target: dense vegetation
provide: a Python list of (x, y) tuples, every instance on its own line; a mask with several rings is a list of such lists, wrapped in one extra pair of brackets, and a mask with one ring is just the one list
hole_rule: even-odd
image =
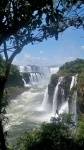
[[(17, 67), (18, 66), (12, 65), (11, 66), (8, 78), (6, 85), (6, 87), (12, 87), (19, 86), (23, 86), (24, 84), (22, 80), (22, 76), (21, 76), (19, 71)], [(4, 59), (0, 56), (0, 77), (1, 79), (4, 75), (4, 73), (6, 69), (6, 63)]]
[(24, 84), (22, 80), (22, 76), (21, 76), (19, 71), (17, 67), (18, 66), (12, 65), (11, 66), (10, 70), (9, 75), (6, 86), (13, 86), (11, 87), (19, 86), (23, 86)]
[[(6, 84), (6, 88), (10, 87), (23, 86), (24, 84), (22, 80), (22, 76), (21, 76), (19, 71), (17, 67), (18, 66), (12, 65), (11, 66), (8, 79)], [(4, 59), (0, 56), (0, 78), (3, 78), (3, 75), (5, 78), (5, 75), (4, 75), (6, 63)]]
[[(63, 114), (62, 116), (61, 114), (57, 120), (54, 116), (52, 122), (48, 123), (43, 123), (40, 129), (34, 131), (28, 132), (26, 132), (18, 138), (16, 139), (16, 143), (11, 147), (8, 149), (13, 150), (40, 150), (73, 150), (83, 150), (84, 142), (84, 132), (82, 127), (79, 127), (79, 129), (77, 133), (76, 132), (74, 129), (74, 124), (70, 115)], [(83, 132), (80, 137), (79, 131), (80, 133)], [(73, 133), (74, 130), (74, 135)]]
[(60, 75), (65, 74), (63, 75), (70, 74), (76, 74), (84, 72), (84, 60), (82, 59), (76, 59), (76, 60), (69, 62), (67, 62), (59, 68), (58, 74), (62, 74)]

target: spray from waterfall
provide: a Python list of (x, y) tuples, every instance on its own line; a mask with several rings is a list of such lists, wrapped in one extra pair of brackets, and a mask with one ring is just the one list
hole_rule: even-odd
[(48, 87), (47, 85), (44, 95), (44, 97), (42, 105), (43, 110), (45, 110), (48, 102)]
[(69, 112), (68, 107), (68, 101), (66, 101), (61, 107), (59, 111), (59, 114), (66, 113), (68, 113)]
[(58, 112), (58, 102), (57, 104), (58, 92), (59, 84), (60, 84), (63, 78), (64, 77), (59, 77), (58, 82), (55, 88), (53, 99), (53, 107), (52, 112), (54, 115), (57, 110)]

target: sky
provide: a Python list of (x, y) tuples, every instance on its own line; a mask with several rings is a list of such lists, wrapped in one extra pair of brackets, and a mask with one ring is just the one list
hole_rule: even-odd
[(22, 66), (31, 65), (44, 66), (57, 65), (61, 65), (65, 63), (66, 62), (74, 60), (77, 58), (81, 58), (84, 59), (84, 33), (83, 29), (75, 29), (72, 27), (68, 29), (61, 34), (60, 34), (57, 42), (53, 36), (53, 38), (49, 38), (47, 41), (45, 40), (42, 42), (38, 44), (34, 44), (34, 45), (29, 44), (23, 48), (22, 52), (16, 56), (13, 62), (13, 64)]

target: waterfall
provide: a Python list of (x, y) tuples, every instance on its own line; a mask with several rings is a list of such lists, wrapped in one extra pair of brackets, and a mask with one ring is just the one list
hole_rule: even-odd
[(24, 83), (24, 87), (26, 87), (26, 82), (22, 77), (22, 79)]
[(30, 83), (32, 84), (37, 83), (41, 83), (41, 82), (43, 78), (42, 79), (43, 76), (41, 74), (37, 73), (30, 73)]
[(44, 95), (44, 97), (42, 105), (43, 110), (45, 110), (46, 107), (48, 102), (48, 87), (47, 85)]
[[(72, 115), (73, 113), (73, 120), (76, 124), (77, 120), (77, 111), (76, 107), (77, 99), (77, 91), (74, 91), (74, 93), (72, 99), (70, 103), (70, 109), (69, 111)], [(74, 75), (76, 76), (72, 76), (72, 81), (71, 82), (70, 89), (71, 91), (72, 87), (77, 85), (77, 75), (79, 74)]]
[(52, 113), (56, 114), (55, 113), (57, 110), (58, 112), (58, 106), (57, 101), (58, 91), (59, 85), (61, 82), (63, 78), (64, 77), (59, 77), (58, 82), (55, 88), (53, 99), (53, 108)]
[(70, 91), (74, 85), (75, 78), (76, 77), (72, 76), (72, 80), (70, 86)]
[(26, 82), (22, 77), (22, 79), (24, 83), (24, 87), (29, 87), (30, 89), (31, 85), (30, 84), (26, 84)]
[(70, 86), (70, 90), (74, 87), (72, 86), (76, 86), (77, 82), (77, 75), (79, 74), (74, 75), (76, 76), (72, 76), (72, 80)]

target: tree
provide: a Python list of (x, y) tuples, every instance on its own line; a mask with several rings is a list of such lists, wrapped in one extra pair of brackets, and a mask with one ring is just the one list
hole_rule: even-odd
[(82, 143), (81, 141), (81, 145), (79, 140), (76, 142), (72, 136), (72, 130), (74, 126), (74, 124), (72, 120), (72, 117), (70, 115), (65, 114), (61, 115), (57, 118), (53, 117), (53, 121), (49, 123), (43, 123), (40, 129), (37, 129), (39, 130), (24, 133), (23, 135), (18, 138), (17, 138), (16, 142), (13, 146), (13, 149), (16, 150), (16, 149), (19, 150), (19, 149), (22, 150), (39, 150), (40, 147), (40, 150), (72, 150), (70, 149), (75, 150), (73, 149), (80, 150), (78, 149), (82, 150), (83, 148), (83, 140), (81, 137)]
[[(63, 32), (67, 27), (73, 26), (77, 28), (82, 27), (84, 27), (83, 17), (84, 17), (82, 12), (83, 12), (82, 8), (84, 3), (83, 0), (77, 0), (79, 1), (73, 0), (61, 0), (54, 2), (52, 1), (54, 0), (32, 0), (34, 1), (28, 0), (1, 0), (0, 3), (0, 45), (4, 47), (2, 48), (1, 46), (0, 53), (4, 53), (5, 59), (6, 60), (5, 65), (4, 75), (0, 77), (0, 115), (3, 113), (3, 95), (10, 68), (12, 62), (15, 56), (20, 53), (24, 46), (30, 43), (34, 44), (36, 42), (42, 42), (44, 38), (46, 41), (48, 37), (52, 37), (55, 36), (56, 41), (58, 38), (59, 33)], [(3, 129), (2, 120), (0, 116), (0, 128), (1, 128), (0, 133), (0, 138), (1, 148), (2, 150), (6, 150), (4, 134)], [(11, 43), (11, 47), (6, 46), (7, 45), (9, 41)], [(11, 56), (9, 58), (8, 52), (10, 51), (11, 52)]]

